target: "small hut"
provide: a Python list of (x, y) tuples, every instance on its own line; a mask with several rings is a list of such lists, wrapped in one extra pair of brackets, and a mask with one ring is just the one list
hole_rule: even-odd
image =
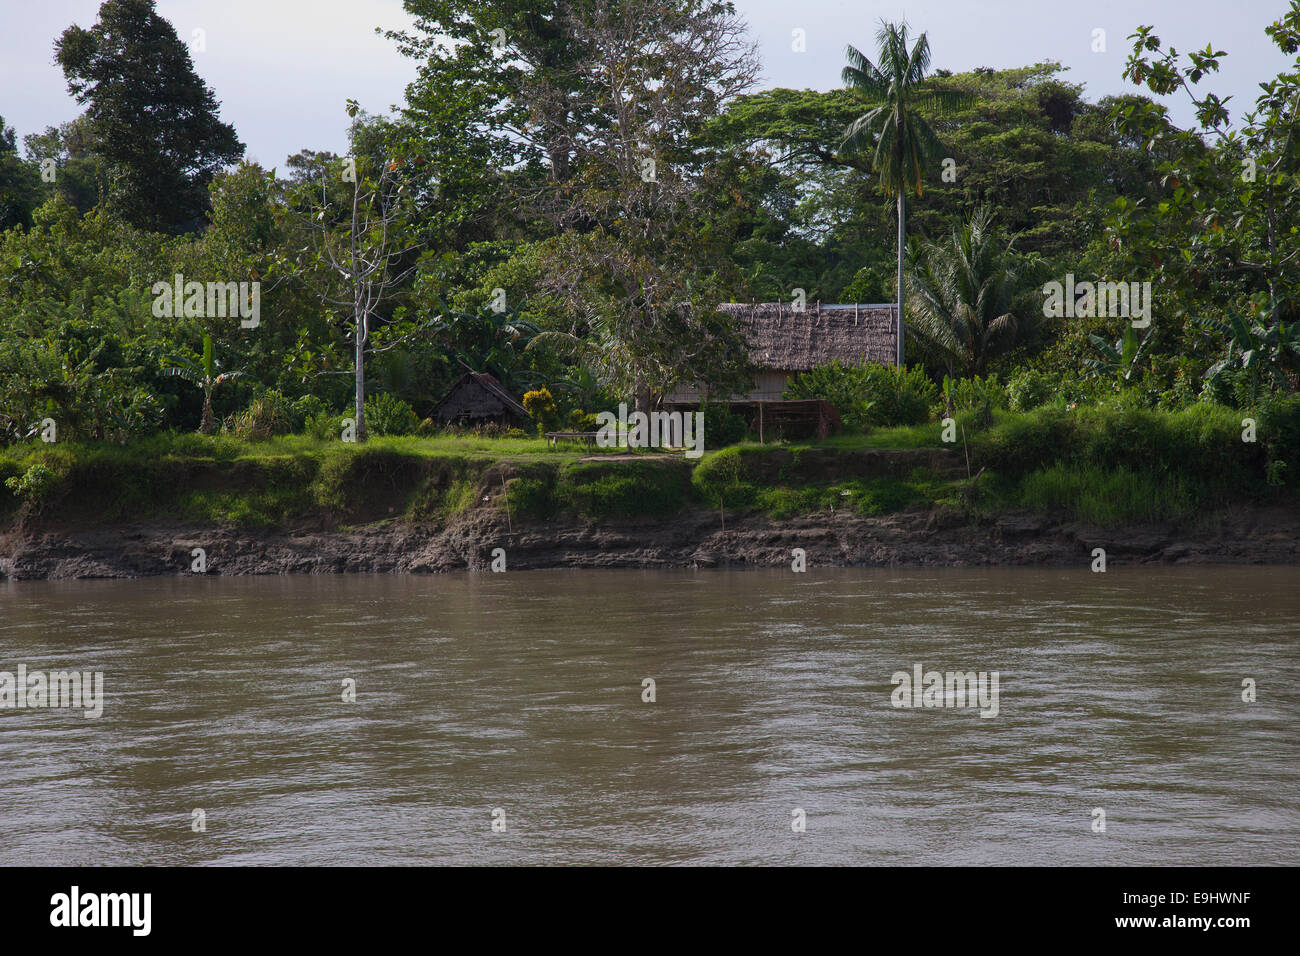
[[(896, 362), (896, 306), (892, 304), (809, 304), (801, 311), (795, 311), (789, 302), (767, 303), (723, 303), (717, 310), (735, 316), (745, 329), (752, 362), (758, 370), (754, 388), (749, 394), (729, 396), (732, 401), (779, 401), (793, 376), (836, 360), (849, 364), (869, 362), (891, 365)], [(691, 385), (680, 385), (664, 402), (672, 405), (699, 402), (703, 396)]]
[(433, 410), (433, 417), (441, 422), (474, 425), (493, 423), (515, 426), (523, 426), (532, 420), (523, 405), (506, 390), (495, 377), (486, 373), (468, 372), (455, 382)]
[[(836, 360), (848, 364), (871, 362), (892, 366), (896, 361), (897, 309), (893, 304), (810, 304), (797, 312), (789, 302), (753, 303), (723, 303), (717, 310), (734, 316), (745, 331), (751, 362), (757, 369), (754, 386), (749, 393), (710, 397), (714, 403), (728, 406), (730, 413), (744, 417), (752, 430), (762, 441), (768, 437), (825, 437), (842, 426), (837, 408), (822, 400), (784, 401), (784, 392), (792, 377)], [(693, 384), (681, 384), (662, 401), (666, 410), (688, 410), (697, 406), (707, 397)]]

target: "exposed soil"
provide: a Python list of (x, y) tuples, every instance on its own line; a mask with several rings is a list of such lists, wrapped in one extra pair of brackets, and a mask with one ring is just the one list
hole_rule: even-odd
[(1300, 515), (1286, 509), (1245, 509), (1207, 519), (1195, 528), (1149, 525), (1104, 529), (1032, 515), (1014, 514), (977, 522), (944, 508), (875, 517), (827, 513), (777, 522), (762, 516), (726, 516), (725, 531), (718, 511), (694, 510), (666, 520), (642, 519), (588, 521), (572, 517), (510, 524), (498, 508), (470, 511), (444, 527), (428, 527), (401, 521), (385, 521), (340, 531), (312, 527), (267, 531), (138, 524), (85, 530), (42, 528), (0, 534), (0, 577), (19, 579), (111, 578), (190, 573), (192, 548), (204, 548), (209, 575), (366, 572), (424, 573), (489, 569), (494, 548), (505, 548), (508, 570), (555, 568), (660, 568), (789, 566), (793, 548), (804, 548), (808, 566), (888, 566), (915, 567), (1003, 565), (1061, 566), (1091, 563), (1093, 548), (1105, 548), (1108, 564), (1300, 564)]

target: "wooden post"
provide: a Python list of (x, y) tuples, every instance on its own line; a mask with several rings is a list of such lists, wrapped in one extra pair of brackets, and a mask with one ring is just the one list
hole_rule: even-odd
[(759, 414), (760, 436), (760, 444), (764, 444), (763, 431), (763, 407), (764, 403), (761, 399), (759, 402)]

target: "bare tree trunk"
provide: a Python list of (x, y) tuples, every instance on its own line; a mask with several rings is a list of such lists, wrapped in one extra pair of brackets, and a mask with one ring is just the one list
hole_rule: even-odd
[[(355, 441), (364, 442), (368, 437), (365, 409), (365, 361), (369, 346), (369, 326), (372, 319), (383, 324), (386, 320), (379, 310), (383, 301), (414, 272), (414, 264), (393, 275), (391, 269), (403, 256), (419, 247), (418, 241), (404, 248), (398, 248), (404, 226), (404, 214), (400, 206), (401, 181), (398, 162), (394, 158), (379, 165), (376, 180), (368, 180), (364, 175), (352, 177), (351, 219), (349, 232), (336, 232), (328, 197), (323, 174), (319, 212), (304, 222), (315, 238), (317, 260), (327, 264), (332, 275), (342, 277), (342, 288), (336, 294), (332, 282), (317, 291), (326, 305), (337, 311), (347, 325), (349, 315), (354, 341), (354, 409)], [(383, 347), (394, 347), (393, 341)]]
[(905, 239), (905, 188), (900, 184), (897, 203), (898, 207), (897, 296), (897, 364), (901, 369), (905, 364), (904, 325), (904, 261)]
[(359, 226), (358, 219), (358, 206), (360, 185), (357, 181), (354, 185), (351, 228), (352, 248), (351, 266), (354, 271), (353, 288), (354, 301), (353, 305), (355, 358), (355, 404), (356, 438), (357, 442), (364, 442), (367, 437), (366, 433), (364, 407), (364, 361), (365, 347), (368, 330), (367, 313), (363, 301), (363, 288), (356, 273), (357, 265), (357, 251)]
[(359, 313), (355, 318), (354, 334), (355, 346), (355, 406), (356, 438), (357, 442), (364, 442), (366, 438), (364, 403), (365, 396), (364, 377), (365, 319)]

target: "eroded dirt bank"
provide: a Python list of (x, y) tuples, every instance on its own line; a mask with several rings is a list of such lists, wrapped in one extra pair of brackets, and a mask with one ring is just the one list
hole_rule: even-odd
[(494, 548), (504, 548), (508, 570), (556, 568), (660, 568), (789, 566), (792, 548), (804, 548), (809, 566), (894, 566), (1065, 565), (1090, 563), (1093, 548), (1105, 548), (1109, 565), (1144, 563), (1300, 564), (1300, 515), (1281, 509), (1241, 510), (1203, 521), (1196, 527), (1145, 525), (1105, 529), (1029, 515), (1010, 515), (975, 522), (946, 508), (874, 517), (845, 513), (823, 514), (777, 522), (761, 516), (727, 517), (724, 531), (717, 511), (690, 511), (669, 519), (584, 520), (575, 517), (508, 524), (504, 514), (475, 510), (441, 528), (392, 520), (348, 530), (301, 529), (271, 532), (164, 525), (126, 525), (85, 531), (45, 528), (0, 534), (0, 577), (19, 579), (112, 578), (191, 573), (192, 549), (204, 548), (209, 575), (368, 572), (430, 573), (489, 569)]

